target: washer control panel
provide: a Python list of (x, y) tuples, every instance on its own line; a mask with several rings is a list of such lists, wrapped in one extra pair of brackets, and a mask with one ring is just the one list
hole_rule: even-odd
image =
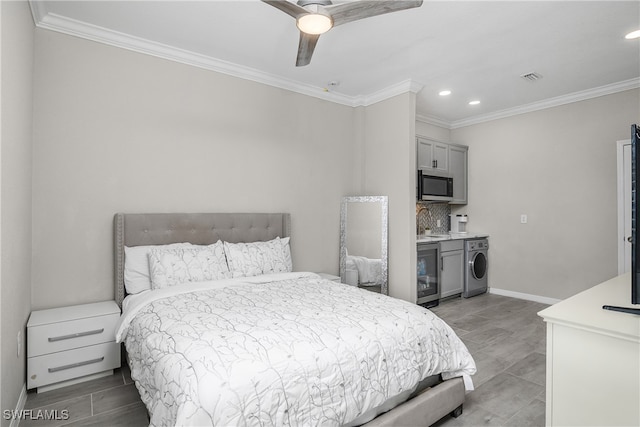
[(488, 244), (488, 240), (470, 240), (468, 241), (467, 242), (467, 250), (470, 251), (483, 250), (487, 250), (489, 245)]

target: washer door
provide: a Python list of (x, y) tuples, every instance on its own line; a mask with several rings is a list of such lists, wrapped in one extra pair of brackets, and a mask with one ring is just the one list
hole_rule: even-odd
[(476, 252), (473, 256), (470, 262), (470, 270), (473, 276), (476, 280), (480, 280), (484, 278), (486, 274), (487, 266), (487, 258), (483, 252)]

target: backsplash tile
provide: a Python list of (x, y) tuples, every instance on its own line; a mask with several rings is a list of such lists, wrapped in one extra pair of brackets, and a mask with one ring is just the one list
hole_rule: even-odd
[[(451, 209), (449, 204), (445, 203), (430, 203), (418, 202), (416, 205), (416, 212), (417, 234), (422, 233), (424, 229), (428, 227), (432, 233), (438, 234), (447, 233), (449, 230), (449, 225)], [(437, 221), (440, 220), (440, 227), (437, 226)]]

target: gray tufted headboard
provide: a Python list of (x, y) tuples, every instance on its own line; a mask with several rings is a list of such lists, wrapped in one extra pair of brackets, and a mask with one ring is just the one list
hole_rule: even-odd
[(124, 246), (159, 245), (183, 242), (201, 245), (211, 244), (221, 240), (233, 243), (244, 242), (265, 241), (280, 237), (290, 237), (291, 225), (290, 214), (286, 213), (168, 213), (134, 214), (116, 213), (114, 219), (114, 254), (115, 300), (120, 307), (125, 296), (124, 279)]

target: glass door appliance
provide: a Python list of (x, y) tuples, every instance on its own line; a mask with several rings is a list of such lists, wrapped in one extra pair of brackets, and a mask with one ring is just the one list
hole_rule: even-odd
[(432, 307), (438, 305), (440, 296), (440, 263), (439, 244), (437, 243), (419, 243), (417, 246), (417, 304), (427, 307)]

